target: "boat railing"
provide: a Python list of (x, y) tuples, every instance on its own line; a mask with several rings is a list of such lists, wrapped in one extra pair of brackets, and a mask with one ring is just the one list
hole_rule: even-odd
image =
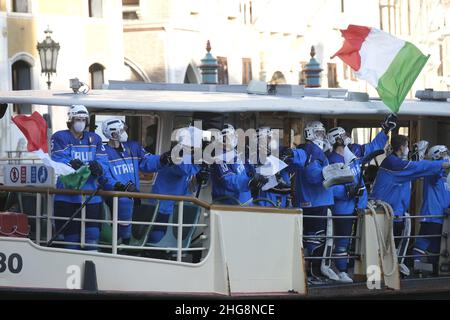
[[(334, 231), (328, 234), (318, 235), (307, 235), (303, 234), (303, 239), (316, 239), (320, 241), (322, 240), (325, 242), (329, 239), (352, 239), (349, 241), (360, 240), (361, 238), (356, 229), (357, 222), (355, 224), (355, 232), (352, 233), (356, 235), (346, 236), (340, 236), (334, 235)], [(320, 260), (324, 259), (328, 260), (357, 259), (361, 258), (361, 254), (356, 246), (356, 251), (352, 252), (348, 255), (344, 256), (340, 255), (338, 256), (332, 255), (332, 249), (327, 256), (304, 256), (305, 261), (312, 260)], [(326, 216), (308, 215), (303, 214), (303, 219), (320, 219), (333, 220), (337, 219), (356, 220), (360, 220), (362, 217), (362, 215), (328, 215)]]
[[(392, 216), (393, 221), (397, 220), (407, 220), (411, 221), (415, 219), (418, 221), (425, 219), (441, 219), (444, 221), (442, 231), (435, 234), (416, 234), (411, 230), (405, 234), (392, 236), (396, 242), (397, 256), (400, 264), (404, 263), (405, 259), (418, 259), (417, 255), (412, 254), (412, 250), (414, 246), (413, 240), (423, 238), (439, 238), (441, 241), (441, 247), (439, 252), (435, 253), (426, 251), (421, 257), (427, 259), (434, 257), (440, 258), (439, 266), (439, 270), (435, 270), (433, 274), (446, 275), (449, 273), (446, 266), (443, 272), (442, 265), (449, 265), (450, 255), (448, 242), (449, 234), (446, 230), (449, 223), (448, 218), (450, 214), (450, 207), (444, 214), (428, 215), (416, 215)], [(370, 212), (362, 210), (358, 215), (334, 215), (322, 216), (302, 214), (303, 219), (319, 219), (334, 220), (339, 219), (356, 220), (354, 231), (351, 236), (342, 236), (332, 233), (317, 235), (309, 235), (303, 234), (303, 239), (313, 239), (317, 241), (322, 241), (326, 244), (327, 239), (350, 239), (351, 242), (362, 240), (361, 231), (357, 229), (363, 225), (360, 222), (364, 215)], [(345, 256), (339, 255), (332, 255), (330, 251), (327, 256), (304, 256), (305, 261), (312, 260), (320, 260), (324, 259), (329, 260), (347, 259), (348, 261), (362, 258), (359, 245), (350, 245), (349, 254)], [(423, 263), (416, 267), (415, 263), (411, 263), (415, 273), (420, 274), (424, 271), (420, 267)], [(431, 271), (429, 266), (426, 271)], [(427, 272), (431, 275), (433, 273)]]
[[(210, 204), (196, 198), (187, 196), (177, 196), (153, 194), (128, 192), (110, 191), (102, 191), (95, 193), (101, 197), (112, 197), (112, 215), (111, 219), (88, 219), (86, 216), (86, 206), (81, 210), (81, 214), (79, 218), (73, 218), (72, 221), (79, 221), (81, 224), (80, 242), (70, 242), (59, 239), (52, 241), (52, 244), (63, 246), (71, 245), (78, 246), (82, 248), (97, 248), (110, 249), (112, 254), (119, 254), (121, 249), (128, 251), (150, 251), (155, 250), (176, 252), (176, 260), (181, 262), (184, 252), (203, 251), (208, 249), (202, 246), (196, 247), (183, 246), (183, 228), (203, 228), (207, 230)], [(28, 218), (35, 220), (35, 231), (34, 242), (38, 245), (47, 245), (54, 235), (54, 224), (57, 220), (62, 221), (66, 221), (70, 219), (69, 217), (56, 217), (54, 214), (53, 195), (82, 195), (82, 203), (95, 191), (91, 190), (75, 190), (35, 187), (20, 187), (6, 186), (0, 185), (0, 192), (22, 193), (27, 193), (36, 194), (35, 203), (35, 214), (27, 214)], [(177, 221), (167, 223), (151, 221), (129, 221), (119, 220), (118, 215), (118, 202), (120, 197), (126, 197), (134, 199), (163, 201), (166, 200), (174, 201), (177, 205)], [(177, 244), (168, 247), (151, 245), (147, 246), (145, 242), (140, 245), (126, 245), (118, 243), (118, 228), (120, 224), (140, 225), (145, 227), (158, 226), (167, 226), (169, 232), (169, 228), (177, 228), (175, 238)], [(92, 223), (111, 224), (111, 244), (91, 243), (86, 243), (86, 223)], [(184, 208), (186, 203), (191, 203), (199, 208), (200, 212), (205, 218), (203, 223), (183, 223), (184, 213)], [(47, 195), (47, 212), (43, 212), (42, 207), (43, 195)], [(46, 221), (46, 235), (44, 240), (41, 234), (42, 221)], [(200, 234), (199, 237), (203, 240), (208, 238), (208, 234)], [(154, 212), (154, 217), (157, 213), (158, 212)]]
[[(407, 240), (422, 238), (438, 238), (443, 239), (441, 238), (447, 239), (448, 235), (443, 228), (440, 234), (429, 234), (411, 235), (413, 234), (397, 236), (394, 235), (394, 239)], [(414, 215), (394, 216), (394, 219), (398, 220), (402, 220), (427, 219), (439, 219), (448, 220), (448, 214), (447, 212), (443, 214), (431, 215)], [(423, 253), (425, 257), (440, 257), (444, 255), (448, 255), (448, 249), (446, 245), (448, 243), (445, 241), (444, 243), (445, 247), (441, 248), (440, 253), (431, 253), (427, 251)], [(417, 258), (417, 255), (403, 254), (399, 254), (398, 257), (399, 259), (404, 258)]]

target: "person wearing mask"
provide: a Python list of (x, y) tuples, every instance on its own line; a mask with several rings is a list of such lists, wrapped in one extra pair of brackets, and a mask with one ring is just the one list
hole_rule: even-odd
[[(194, 191), (189, 188), (191, 181), (199, 172), (201, 168), (200, 164), (194, 163), (191, 155), (186, 155), (179, 161), (174, 158), (174, 148), (170, 148), (172, 149), (161, 156), (161, 164), (164, 166), (158, 170), (151, 192), (155, 194), (181, 196), (192, 196)], [(168, 223), (170, 218), (174, 211), (175, 201), (169, 200), (150, 200), (150, 202), (156, 205), (158, 201), (159, 205), (157, 215), (154, 222), (159, 223)], [(167, 226), (163, 225), (152, 226), (147, 240), (147, 245), (151, 245), (160, 241), (164, 236), (167, 230)], [(151, 257), (161, 257), (161, 252), (153, 251), (148, 251), (146, 254)], [(190, 132), (189, 128), (182, 128), (178, 130), (186, 130)]]
[[(286, 161), (290, 166), (289, 170), (295, 174), (295, 197), (294, 206), (302, 208), (304, 216), (315, 216), (326, 217), (329, 207), (333, 205), (334, 201), (332, 189), (326, 189), (323, 185), (323, 177), (322, 172), (325, 167), (329, 165), (329, 162), (323, 151), (325, 145), (326, 131), (324, 125), (318, 121), (314, 121), (306, 124), (304, 131), (304, 135), (306, 143), (299, 146), (295, 149), (287, 148), (281, 152), (281, 159)], [(304, 217), (303, 223), (304, 246), (306, 250), (306, 255), (310, 257), (322, 257), (323, 255), (327, 223), (327, 219), (323, 218), (316, 218)], [(339, 278), (331, 268), (323, 266), (321, 259), (313, 259), (308, 261), (308, 273), (310, 280), (319, 279), (320, 273), (329, 278), (335, 280), (339, 280)]]
[(224, 204), (232, 204), (230, 205), (242, 204), (251, 205), (252, 197), (251, 190), (259, 190), (268, 182), (267, 178), (259, 174), (255, 173), (253, 165), (244, 163), (239, 157), (237, 153), (237, 149), (238, 138), (235, 130), (233, 126), (229, 124), (225, 124), (222, 131), (223, 145), (223, 154), (217, 158), (217, 163), (211, 164), (212, 197), (213, 201), (219, 201)]
[[(409, 209), (409, 205), (411, 193), (411, 182), (422, 177), (432, 177), (440, 174), (442, 170), (450, 167), (450, 163), (443, 160), (430, 161), (430, 160), (408, 161), (409, 150), (407, 137), (403, 135), (396, 135), (391, 138), (392, 153), (383, 160), (377, 173), (370, 198), (385, 201), (391, 205), (395, 217), (393, 229), (394, 236), (401, 236), (405, 225), (404, 219), (402, 218)], [(400, 242), (397, 238), (395, 242), (397, 248)], [(404, 274), (408, 274), (410, 270), (407, 270)]]
[[(260, 198), (269, 200), (273, 203), (266, 201), (261, 201), (257, 202), (257, 205), (264, 206), (272, 206), (275, 204), (281, 208), (286, 208), (291, 207), (290, 197), (291, 191), (290, 177), (288, 169), (286, 168), (275, 174), (273, 178), (276, 179), (277, 184), (269, 189), (266, 190), (260, 189), (255, 190), (253, 198), (255, 199)], [(258, 140), (258, 155), (263, 154), (268, 157), (274, 153), (274, 156), (279, 154), (282, 149), (279, 145), (278, 136), (270, 127), (260, 127), (257, 134)], [(258, 165), (265, 165), (259, 157), (258, 161)]]
[[(109, 166), (109, 171), (112, 178), (106, 185), (106, 189), (118, 191), (139, 192), (140, 188), (140, 184), (139, 171), (148, 172), (155, 172), (167, 164), (167, 155), (153, 155), (145, 151), (143, 147), (136, 141), (128, 141), (127, 127), (123, 120), (117, 118), (113, 118), (104, 121), (102, 124), (102, 131), (104, 136), (109, 139), (105, 147), (108, 158)], [(140, 203), (139, 199), (134, 199), (121, 196), (118, 200), (118, 219), (121, 221), (131, 221), (135, 202)], [(118, 227), (118, 236), (122, 241), (123, 244), (129, 244), (131, 236), (131, 224), (127, 223), (120, 223)], [(112, 211), (112, 199), (108, 199), (107, 203)]]
[[(364, 181), (361, 175), (361, 166), (363, 159), (354, 157), (351, 162), (346, 161), (346, 149), (350, 142), (345, 130), (341, 127), (337, 127), (329, 130), (328, 135), (328, 140), (332, 146), (332, 151), (328, 156), (329, 164), (340, 163), (348, 164), (354, 176), (354, 182), (342, 185), (336, 185), (332, 187), (334, 198), (333, 215), (344, 216), (351, 216), (355, 214), (355, 208), (362, 210), (366, 209), (368, 198)], [(350, 283), (353, 281), (348, 274), (348, 259), (347, 259), (351, 238), (335, 238), (334, 243), (333, 256), (344, 258), (335, 260), (335, 265), (338, 271), (339, 282)], [(396, 127), (396, 123), (394, 122), (389, 125), (384, 126), (383, 130), (369, 143), (362, 145), (353, 144), (353, 149), (358, 150), (362, 157), (366, 157), (373, 152), (379, 150), (383, 150), (388, 139), (387, 134)], [(333, 235), (341, 237), (351, 236), (354, 226), (355, 220), (351, 219), (333, 219)]]
[[(89, 166), (91, 174), (81, 190), (94, 190), (98, 189), (97, 182), (103, 186), (108, 179), (108, 163), (106, 151), (101, 139), (96, 133), (87, 131), (89, 124), (89, 113), (85, 106), (81, 105), (74, 105), (70, 107), (68, 114), (67, 130), (62, 130), (53, 134), (51, 138), (51, 160), (66, 164), (77, 170), (85, 165)], [(57, 194), (54, 198), (54, 213), (56, 217), (62, 217), (69, 218), (82, 204), (82, 199), (81, 195), (67, 195)], [(77, 221), (72, 221), (67, 226), (63, 232), (64, 242), (80, 243), (81, 222)], [(86, 219), (100, 219), (102, 207), (102, 198), (99, 196), (93, 196), (86, 205)], [(93, 222), (86, 222), (85, 237), (85, 243), (90, 244), (97, 244), (99, 239), (100, 231), (99, 223)], [(64, 225), (65, 220), (55, 220), (55, 226), (57, 231)], [(76, 244), (69, 244), (64, 247), (71, 249), (78, 249), (81, 247)], [(64, 189), (64, 185), (59, 177), (56, 186), (59, 189)], [(96, 250), (95, 245), (86, 247), (91, 250)], [(74, 218), (80, 218), (81, 214)]]
[[(442, 234), (443, 218), (433, 217), (426, 217), (431, 216), (445, 215), (445, 211), (450, 205), (450, 189), (447, 183), (447, 174), (444, 169), (441, 169), (438, 174), (425, 177), (423, 184), (423, 200), (420, 213), (423, 217), (420, 223), (419, 235), (438, 235)], [(428, 254), (439, 254), (441, 237), (422, 237), (416, 239), (415, 244), (413, 249), (414, 261), (428, 263), (432, 264), (434, 273), (438, 273), (438, 263), (439, 257), (435, 256), (427, 257)], [(450, 161), (449, 152), (446, 146), (442, 145), (436, 145), (429, 149), (428, 156), (432, 161), (444, 161), (448, 163)]]

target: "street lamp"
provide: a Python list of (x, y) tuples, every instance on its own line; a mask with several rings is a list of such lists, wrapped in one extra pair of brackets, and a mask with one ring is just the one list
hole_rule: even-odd
[(50, 77), (54, 73), (56, 73), (56, 69), (58, 54), (60, 47), (59, 43), (55, 42), (51, 37), (52, 32), (48, 26), (46, 32), (45, 30), (46, 37), (43, 41), (37, 44), (37, 49), (39, 53), (41, 64), (41, 73), (45, 73), (48, 78), (47, 84), (50, 91), (51, 85)]

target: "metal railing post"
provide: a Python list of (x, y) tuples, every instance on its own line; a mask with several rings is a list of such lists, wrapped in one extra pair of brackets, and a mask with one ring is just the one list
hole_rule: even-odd
[(117, 254), (117, 246), (118, 226), (118, 197), (113, 197), (113, 204), (112, 221), (113, 225), (112, 226), (112, 252), (113, 254)]
[(184, 201), (180, 201), (178, 205), (178, 221), (177, 240), (177, 261), (180, 262), (181, 262), (182, 258), (182, 231), (183, 217), (183, 213)]
[[(81, 236), (80, 234), (81, 242), (81, 248), (84, 248), (85, 246), (86, 241), (85, 240), (85, 228), (86, 210), (86, 205), (81, 211)], [(85, 201), (85, 195), (82, 195), (82, 199), (81, 203), (84, 203)]]
[(36, 240), (36, 244), (39, 245), (40, 245), (41, 235), (41, 214), (42, 216), (41, 208), (42, 198), (40, 193), (37, 193), (36, 196), (36, 216), (35, 227), (36, 233), (35, 231)]
[(54, 211), (53, 204), (53, 195), (49, 194), (47, 196), (47, 243), (52, 237), (52, 233), (53, 227), (52, 229), (53, 224), (53, 220), (52, 219), (54, 215), (53, 212)]

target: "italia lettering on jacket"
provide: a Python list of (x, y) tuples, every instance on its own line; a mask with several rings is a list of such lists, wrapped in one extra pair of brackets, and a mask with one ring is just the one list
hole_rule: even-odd
[(134, 168), (133, 164), (123, 163), (125, 164), (121, 164), (113, 166), (113, 170), (115, 175), (119, 175), (131, 173), (134, 173)]

